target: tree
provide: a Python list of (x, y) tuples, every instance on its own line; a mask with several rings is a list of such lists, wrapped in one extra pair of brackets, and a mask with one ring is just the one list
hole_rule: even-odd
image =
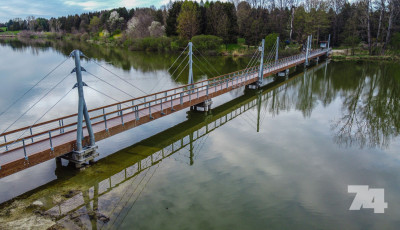
[(107, 22), (108, 22), (108, 27), (111, 33), (116, 30), (118, 29), (122, 29), (123, 25), (124, 18), (122, 17), (120, 17), (119, 13), (116, 11), (112, 11), (109, 18)]
[(141, 38), (150, 36), (150, 33), (149, 28), (153, 22), (153, 18), (150, 11), (142, 9), (138, 10), (135, 11), (134, 17), (133, 17), (128, 21), (127, 26), (127, 34), (132, 37), (137, 38)]
[(171, 8), (168, 13), (168, 15), (166, 21), (166, 32), (167, 36), (174, 36), (178, 35), (177, 28), (177, 19), (181, 10), (182, 4), (183, 3), (178, 1), (173, 3)]
[(352, 8), (351, 15), (344, 29), (342, 36), (345, 38), (343, 39), (345, 44), (351, 47), (351, 55), (354, 55), (355, 46), (360, 42), (359, 36), (360, 32), (359, 33), (358, 17), (359, 19), (361, 13), (358, 10), (354, 5)]
[(251, 22), (251, 12), (252, 10), (250, 4), (247, 2), (243, 1), (239, 3), (237, 7), (237, 20), (239, 36), (246, 38), (246, 42), (249, 37), (250, 37), (251, 31), (250, 32)]
[(36, 22), (36, 18), (33, 16), (28, 16), (27, 18), (28, 26), (29, 30), (33, 31), (35, 30)]
[(268, 51), (272, 49), (276, 43), (277, 39), (278, 36), (279, 38), (279, 34), (275, 33), (272, 33), (268, 35), (265, 38), (265, 46), (264, 44), (265, 50), (267, 50)]
[(177, 21), (178, 23), (178, 27), (177, 27), (179, 35), (184, 38), (189, 39), (196, 35), (199, 30), (199, 23), (198, 19), (199, 15), (198, 7), (197, 3), (190, 1), (185, 1), (182, 5)]
[(390, 37), (393, 24), (393, 20), (398, 13), (400, 7), (399, 6), (399, 1), (394, 0), (390, 0), (389, 7), (390, 5), (390, 13), (388, 21), (388, 27), (387, 31), (386, 40), (383, 47), (382, 52), (383, 55), (384, 53), (386, 48), (390, 40)]
[(100, 28), (100, 19), (96, 16), (95, 16), (90, 20), (89, 29), (92, 32), (98, 32)]
[(165, 27), (161, 25), (161, 23), (157, 21), (153, 21), (149, 27), (148, 28), (149, 32), (151, 37), (162, 37), (164, 35), (165, 31)]
[(35, 31), (49, 31), (49, 27), (48, 20), (44, 18), (40, 18), (36, 19), (36, 22)]

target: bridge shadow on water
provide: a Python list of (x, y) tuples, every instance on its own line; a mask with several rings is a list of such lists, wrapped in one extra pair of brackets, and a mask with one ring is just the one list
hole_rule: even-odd
[[(254, 109), (258, 109), (257, 132), (263, 116), (260, 112), (262, 103), (274, 98), (279, 92), (284, 91), (292, 84), (302, 80), (302, 76), (311, 73), (320, 68), (326, 67), (326, 63), (311, 68), (302, 74), (303, 69), (299, 68), (291, 73), (289, 77), (276, 79), (257, 90), (253, 90), (242, 87), (244, 94), (205, 113), (187, 111), (187, 120), (173, 127), (168, 129), (97, 161), (94, 165), (82, 171), (72, 170), (70, 165), (65, 166), (58, 160), (55, 172), (57, 179), (47, 184), (30, 191), (16, 198), (15, 200), (24, 200), (28, 205), (39, 199), (43, 205), (36, 211), (45, 216), (49, 216), (55, 221), (68, 226), (75, 226), (96, 229), (114, 227), (120, 224), (163, 161), (168, 158), (173, 158), (184, 164), (191, 165), (195, 164), (198, 155), (206, 144), (208, 136), (211, 132), (248, 111)], [(0, 207), (8, 207), (14, 200), (3, 203)], [(174, 158), (181, 155), (180, 159)]]

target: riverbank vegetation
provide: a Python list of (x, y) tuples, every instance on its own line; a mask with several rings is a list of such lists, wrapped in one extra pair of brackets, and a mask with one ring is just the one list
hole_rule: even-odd
[(280, 37), (280, 50), (284, 53), (295, 53), (300, 51), (308, 36), (313, 35), (313, 46), (318, 47), (320, 41), (326, 41), (331, 33), (331, 45), (349, 50), (345, 55), (356, 55), (356, 52), (366, 52), (366, 55), (395, 55), (399, 53), (400, 47), (400, 0), (384, 0), (380, 1), (360, 0), (349, 2), (345, 0), (275, 1), (247, 0), (249, 1), (210, 2), (178, 1), (172, 2), (158, 9), (154, 7), (129, 9), (123, 8), (93, 12), (47, 19), (30, 16), (25, 19), (16, 18), (0, 25), (0, 35), (10, 31), (17, 31), (18, 37), (28, 39), (53, 39), (76, 40), (103, 45), (125, 47), (130, 50), (169, 52), (179, 51), (185, 48), (190, 39), (198, 49), (210, 54), (241, 55), (251, 54), (262, 38), (272, 34)]

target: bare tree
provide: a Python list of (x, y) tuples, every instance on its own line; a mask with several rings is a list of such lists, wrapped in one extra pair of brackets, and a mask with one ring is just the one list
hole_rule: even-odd
[(381, 30), (382, 23), (384, 11), (385, 11), (385, 0), (381, 0), (380, 3), (380, 15), (378, 25), (377, 33), (376, 42), (378, 42)]
[(395, 11), (397, 7), (398, 9), (398, 0), (395, 4), (395, 0), (390, 0), (389, 5), (390, 13), (388, 21), (388, 26), (387, 31), (386, 40), (382, 49), (382, 54), (384, 54), (388, 44), (390, 40), (392, 26), (393, 22), (393, 18), (395, 17)]
[(150, 35), (150, 36), (155, 37), (162, 37), (165, 33), (165, 27), (160, 24), (162, 23), (155, 21), (154, 20), (148, 28)]
[(371, 0), (366, 0), (366, 10), (367, 26), (367, 33), (368, 43), (369, 55), (373, 54), (372, 53), (371, 40), (371, 34), (370, 23), (371, 25), (370, 18), (370, 12), (371, 4)]
[(29, 30), (34, 31), (36, 23), (36, 19), (35, 16), (28, 16), (27, 18), (28, 26)]
[(134, 15), (128, 22), (127, 27), (127, 31), (128, 35), (137, 38), (147, 37), (151, 35), (148, 28), (150, 27), (153, 21), (153, 18), (150, 14), (150, 13), (144, 10), (136, 10), (135, 14)]
[(339, 21), (338, 15), (342, 12), (343, 7), (346, 1), (347, 0), (330, 0), (330, 6), (333, 10), (335, 12), (334, 16), (333, 27), (333, 31), (332, 40), (336, 43), (338, 39)]

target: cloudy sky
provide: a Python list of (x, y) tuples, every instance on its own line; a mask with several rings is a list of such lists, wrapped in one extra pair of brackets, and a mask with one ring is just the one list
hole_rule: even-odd
[(64, 16), (71, 14), (79, 14), (84, 12), (95, 11), (120, 7), (132, 8), (139, 7), (147, 7), (153, 5), (157, 7), (167, 4), (170, 0), (33, 0), (0, 0), (0, 22), (5, 22), (11, 19), (18, 17), (25, 19), (27, 16), (32, 15), (36, 17), (42, 17), (46, 18)]

